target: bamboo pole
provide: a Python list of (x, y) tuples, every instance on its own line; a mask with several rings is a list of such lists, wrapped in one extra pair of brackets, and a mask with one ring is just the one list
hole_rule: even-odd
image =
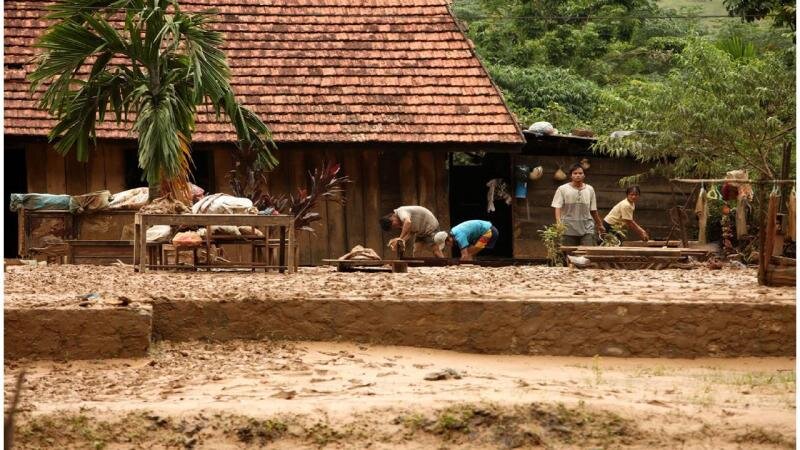
[(792, 179), (770, 180), (747, 180), (725, 179), (670, 179), (669, 182), (677, 182), (695, 184), (708, 183), (712, 183), (733, 182), (739, 184), (793, 184), (797, 181)]

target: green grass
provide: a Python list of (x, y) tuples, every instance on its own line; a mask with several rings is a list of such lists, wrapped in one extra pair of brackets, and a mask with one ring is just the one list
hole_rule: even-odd
[[(728, 12), (725, 8), (722, 0), (661, 0), (657, 2), (659, 7), (667, 9), (674, 9), (679, 12), (692, 12), (704, 16), (727, 16)], [(741, 19), (730, 17), (725, 17), (721, 18), (708, 18), (700, 19), (700, 23), (706, 27), (711, 32), (718, 30), (726, 24), (734, 21), (738, 21)]]
[(701, 15), (727, 15), (728, 13), (725, 8), (722, 0), (661, 0), (657, 2), (660, 7), (665, 8), (670, 8), (678, 10), (682, 8), (699, 8), (699, 10)]

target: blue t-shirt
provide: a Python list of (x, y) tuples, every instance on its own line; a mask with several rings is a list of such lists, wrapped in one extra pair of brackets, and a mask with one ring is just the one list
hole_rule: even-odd
[(477, 242), (480, 237), (489, 230), (490, 230), (492, 226), (491, 222), (479, 220), (468, 220), (452, 228), (450, 232), (454, 240), (458, 245), (460, 249), (464, 249)]

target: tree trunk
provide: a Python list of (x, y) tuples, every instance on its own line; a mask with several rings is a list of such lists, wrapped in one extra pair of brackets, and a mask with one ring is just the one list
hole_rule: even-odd
[(156, 185), (149, 185), (148, 188), (149, 192), (148, 197), (148, 202), (152, 202), (155, 198), (157, 198), (161, 196), (161, 192), (160, 187), (157, 183)]

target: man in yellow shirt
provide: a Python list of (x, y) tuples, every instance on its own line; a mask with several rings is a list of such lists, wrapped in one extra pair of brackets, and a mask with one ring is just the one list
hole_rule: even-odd
[(614, 228), (620, 229), (624, 226), (636, 232), (643, 241), (648, 241), (649, 237), (648, 233), (634, 221), (633, 216), (636, 203), (640, 196), (640, 189), (637, 185), (626, 188), (626, 198), (615, 205), (603, 220), (605, 228), (618, 237), (622, 241), (624, 236), (614, 232)]

